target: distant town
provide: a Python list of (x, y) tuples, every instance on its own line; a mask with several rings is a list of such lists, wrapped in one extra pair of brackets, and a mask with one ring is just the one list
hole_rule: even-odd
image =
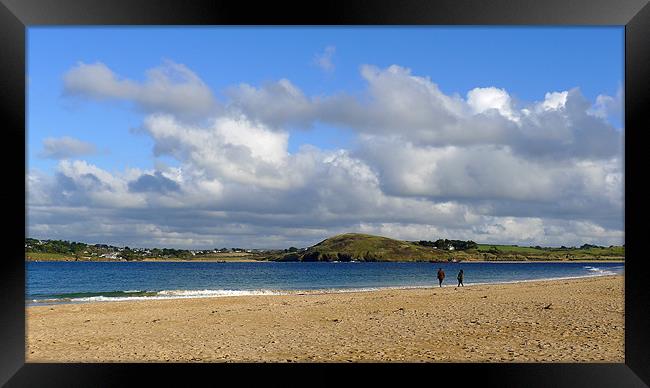
[(28, 259), (37, 260), (53, 260), (67, 258), (81, 260), (104, 260), (127, 261), (150, 259), (191, 259), (227, 257), (234, 254), (235, 257), (267, 255), (285, 252), (290, 250), (275, 250), (242, 248), (234, 247), (228, 248), (200, 249), (148, 248), (131, 248), (127, 246), (121, 247), (104, 244), (90, 244), (58, 240), (42, 240), (31, 238), (25, 238), (25, 248)]

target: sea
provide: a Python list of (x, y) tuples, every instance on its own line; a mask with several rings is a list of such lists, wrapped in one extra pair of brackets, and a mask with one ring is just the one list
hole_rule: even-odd
[(279, 295), (295, 293), (369, 291), (385, 289), (417, 288), (439, 286), (435, 275), (440, 267), (447, 273), (442, 287), (457, 287), (456, 276), (461, 268), (464, 272), (464, 285), (523, 282), (539, 280), (564, 279), (623, 274), (625, 265), (621, 262), (463, 262), (459, 263), (401, 262), (157, 262), (33, 262), (26, 262), (26, 304), (31, 305), (185, 298), (218, 297), (246, 295)]

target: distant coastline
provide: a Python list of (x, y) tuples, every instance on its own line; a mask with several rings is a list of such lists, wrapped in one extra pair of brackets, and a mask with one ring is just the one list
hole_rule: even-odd
[[(625, 263), (624, 257), (613, 257), (609, 258), (580, 259), (550, 260), (537, 260), (533, 259), (517, 260), (474, 260), (470, 259), (457, 261), (456, 263), (470, 262), (475, 263), (499, 262), (500, 263), (521, 263), (525, 262), (530, 263), (582, 263), (605, 262), (616, 262)], [(274, 260), (245, 258), (233, 258), (228, 260), (211, 258), (203, 259), (184, 259), (162, 258), (146, 258), (148, 259), (128, 261), (129, 262), (200, 262), (221, 263), (244, 262), (260, 263), (275, 262)], [(73, 257), (51, 258), (36, 258), (26, 255), (26, 261), (31, 262), (114, 262), (119, 261), (128, 262), (125, 260), (97, 259), (81, 259)], [(432, 262), (432, 264), (443, 264), (447, 262)], [(397, 262), (413, 262), (415, 261), (394, 261)], [(428, 262), (425, 260), (415, 262)]]
[(470, 241), (439, 239), (435, 241), (403, 241), (380, 236), (355, 233), (348, 233), (331, 237), (307, 248), (268, 249), (222, 248), (195, 250), (187, 249), (118, 247), (104, 244), (92, 244), (55, 240), (40, 240), (27, 238), (25, 244), (25, 261), (59, 261), (66, 262), (79, 261), (102, 262), (130, 261), (143, 262), (263, 262), (277, 261), (286, 262), (348, 262), (352, 261), (371, 262), (430, 262), (435, 263), (458, 262), (625, 262), (625, 245), (607, 247), (587, 244), (577, 247), (551, 247), (485, 244), (480, 244)]

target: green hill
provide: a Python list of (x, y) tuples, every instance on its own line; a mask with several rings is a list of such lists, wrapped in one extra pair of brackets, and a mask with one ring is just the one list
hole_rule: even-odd
[(397, 240), (379, 236), (353, 233), (348, 233), (332, 237), (302, 251), (282, 255), (273, 259), (280, 261), (429, 261), (434, 260), (446, 261), (460, 255), (451, 252), (437, 249), (431, 247), (421, 246), (416, 243)]

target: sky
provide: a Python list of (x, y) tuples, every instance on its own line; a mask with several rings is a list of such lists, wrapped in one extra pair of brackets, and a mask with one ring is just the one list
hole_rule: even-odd
[(207, 248), (228, 247), (279, 248), (309, 246), (338, 233), (360, 232), (407, 240), (468, 239), (481, 243), (557, 246), (624, 244), (623, 138), (624, 28), (616, 27), (457, 27), (132, 27), (29, 27), (27, 34), (27, 233), (30, 237), (145, 247)]

